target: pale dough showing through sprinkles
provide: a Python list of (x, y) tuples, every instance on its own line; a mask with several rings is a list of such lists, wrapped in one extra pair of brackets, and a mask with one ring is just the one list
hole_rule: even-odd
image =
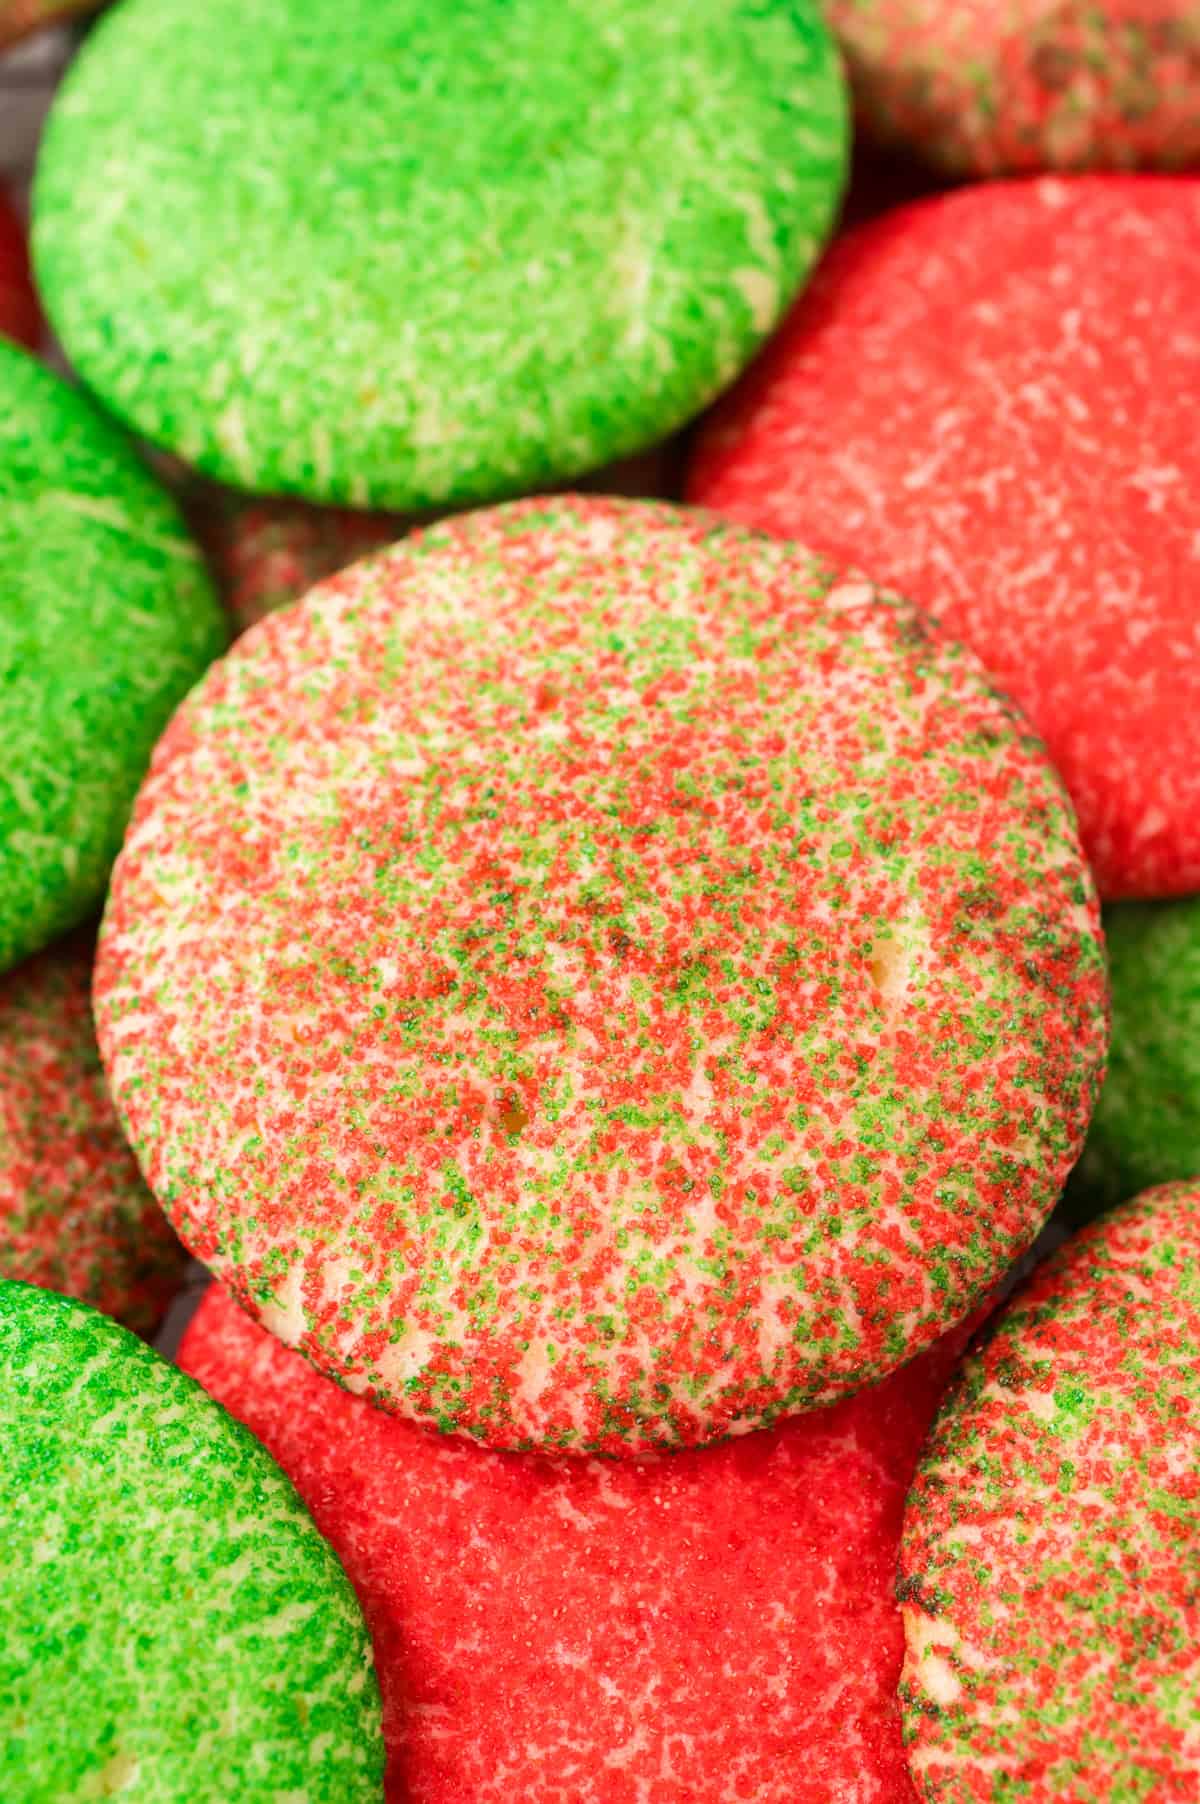
[(902, 1691), (910, 1767), (922, 1799), (942, 1804), (1192, 1804), (1200, 1792), (1200, 1262), (1200, 1186), (1193, 1182), (1151, 1189), (1083, 1232), (1034, 1275), (959, 1374), (926, 1447), (906, 1510), (900, 1580), (908, 1649)]
[(185, 1240), (280, 1337), (381, 1405), (498, 1446), (620, 1451), (703, 1442), (824, 1401), (890, 1370), (968, 1313), (1040, 1227), (1078, 1150), (1102, 1064), (1107, 1020), (1097, 907), (1064, 796), (1041, 750), (971, 658), (904, 602), (832, 576), (804, 550), (664, 505), (561, 497), (476, 514), (426, 530), (254, 627), (193, 693), (160, 742), (111, 890), (94, 983), (99, 1037), (117, 1105), (150, 1182)]

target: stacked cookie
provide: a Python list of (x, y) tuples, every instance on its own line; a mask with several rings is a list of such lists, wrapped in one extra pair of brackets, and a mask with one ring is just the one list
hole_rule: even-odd
[[(1110, 171), (1192, 158), (1186, 23), (1107, 18), (1112, 91), (1060, 73), (1072, 22), (1011, 18), (973, 115), (953, 88), (960, 20), (778, 0), (465, 3), (122, 0), (90, 33), (51, 110), (32, 199), (39, 296), (75, 381), (0, 345), (0, 607), (10, 759), (0, 810), (0, 1524), (0, 1774), (30, 1804), (77, 1798), (680, 1804), (1190, 1798), (1200, 1777), (1198, 1630), (1200, 1100), (1189, 1050), (1200, 668), (1195, 454), (1186, 397), (1200, 366), (1197, 179)], [(1109, 170), (963, 188), (895, 208), (861, 187), (852, 229), (826, 251), (845, 185), (849, 101), (830, 26), (842, 38), (860, 119), (948, 167)], [(181, 1287), (185, 1252), (213, 1278), (172, 1366), (144, 1343)], [(1156, 103), (1133, 120), (1126, 67), (1144, 43)]]

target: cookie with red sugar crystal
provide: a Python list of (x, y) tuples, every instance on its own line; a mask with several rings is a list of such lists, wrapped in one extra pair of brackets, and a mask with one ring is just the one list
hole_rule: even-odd
[(1109, 1804), (1110, 1800), (1190, 1801), (1200, 1795), (1200, 1188), (1193, 1182), (1150, 1190), (1069, 1242), (1016, 1297), (983, 1349), (970, 1358), (942, 1408), (906, 1508), (901, 1581), (907, 1648), (903, 1694), (909, 1763), (922, 1797), (944, 1804), (1059, 1804)]
[(944, 172), (961, 176), (1081, 169), (1186, 168), (1200, 160), (1200, 9), (1195, 0), (1006, 0), (1002, 6), (973, 0), (823, 0), (823, 11), (842, 48), (862, 128), (878, 142), (917, 152)]
[(1200, 180), (1100, 176), (979, 186), (903, 208), (842, 239), (750, 378), (715, 415), (695, 454), (688, 496), (746, 523), (801, 537), (837, 562), (863, 568), (927, 606), (973, 647), (1042, 734), (1075, 802), (1085, 847), (1107, 898), (1184, 894), (1200, 890), (1200, 657), (1196, 656), (1196, 592), (1200, 579), (1200, 445), (1189, 400), (1200, 381)]
[[(279, 498), (253, 497), (197, 479), (180, 464), (176, 472), (185, 510), (208, 556), (220, 594), (236, 630), (243, 631), (268, 614), (301, 598), (310, 588), (370, 551), (397, 541), (421, 521), (412, 515), (319, 506)], [(677, 497), (683, 460), (678, 439), (643, 454), (608, 465), (577, 486), (589, 492), (664, 498)]]
[(0, 334), (32, 348), (36, 345), (40, 328), (40, 315), (33, 288), (23, 229), (4, 192), (0, 189)]
[(231, 491), (215, 491), (210, 487), (190, 510), (216, 577), (219, 593), (238, 631), (244, 631), (268, 614), (302, 597), (314, 585), (365, 554), (400, 537), (407, 527), (403, 517), (384, 513), (315, 506), (295, 501), (243, 497)]
[(497, 1446), (626, 1452), (694, 1443), (761, 1425), (884, 1375), (968, 1313), (1040, 1227), (1077, 1152), (1102, 1062), (1107, 1019), (1096, 906), (1065, 799), (1046, 759), (970, 657), (904, 602), (834, 576), (803, 549), (657, 504), (557, 497), (471, 515), (426, 530), (260, 623), (192, 693), (160, 742), (111, 890), (95, 977), (99, 1035), (116, 1102), (150, 1183), (185, 1240), (280, 1337), (383, 1406)]
[(425, 1804), (683, 1804), (695, 1799), (781, 1804), (914, 1804), (903, 1752), (897, 1695), (904, 1640), (893, 1591), (904, 1492), (959, 1341), (954, 1335), (878, 1387), (764, 1434), (648, 1462), (579, 1461), (495, 1453), (434, 1436), (345, 1394), (250, 1320), (218, 1286), (211, 1289), (184, 1340), (179, 1362), (260, 1439), (294, 1483), (345, 1567), (368, 1619), (383, 1697), (388, 1799)]
[(183, 1251), (142, 1179), (113, 1112), (96, 1046), (90, 1006), (91, 948), (87, 940), (75, 938), (31, 960), (0, 979), (0, 1275), (77, 1297), (144, 1334), (153, 1332), (182, 1277)]

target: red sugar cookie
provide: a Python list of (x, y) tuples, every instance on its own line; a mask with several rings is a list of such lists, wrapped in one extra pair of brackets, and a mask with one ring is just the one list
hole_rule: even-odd
[(1200, 182), (1184, 178), (1098, 176), (978, 186), (893, 212), (841, 240), (759, 364), (714, 416), (697, 449), (688, 496), (746, 523), (802, 538), (819, 552), (901, 588), (972, 646), (1041, 732), (1077, 806), (1085, 846), (1107, 898), (1168, 896), (1200, 890), (1200, 442), (1193, 399), (1200, 385)]
[(893, 1587), (904, 1488), (961, 1336), (950, 1337), (880, 1386), (781, 1428), (712, 1448), (639, 1462), (565, 1461), (495, 1453), (429, 1434), (347, 1395), (250, 1321), (216, 1286), (185, 1336), (179, 1363), (258, 1436), (297, 1487), (355, 1586), (372, 1634), (384, 1703), (389, 1799), (411, 1804), (805, 1804), (912, 1804), (896, 1704), (903, 1641)]
[(32, 349), (36, 346), (40, 331), (40, 314), (33, 288), (23, 228), (4, 193), (0, 189), (0, 334)]
[(282, 1339), (384, 1406), (499, 1446), (630, 1452), (715, 1439), (821, 1403), (895, 1368), (972, 1310), (1040, 1228), (1078, 1151), (1104, 1056), (1105, 984), (1095, 902), (1058, 780), (967, 652), (938, 636), (909, 604), (833, 575), (802, 549), (667, 506), (563, 496), (467, 516), (422, 532), (259, 623), (194, 691), (160, 741), (111, 889), (95, 979), (100, 1039), (119, 1110), (151, 1184), (186, 1241)]

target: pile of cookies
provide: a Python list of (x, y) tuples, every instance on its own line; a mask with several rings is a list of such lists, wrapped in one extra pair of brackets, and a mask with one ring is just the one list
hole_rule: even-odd
[[(0, 1592), (0, 1795), (16, 1804), (935, 1804), (1138, 1804), (1200, 1797), (1200, 438), (1200, 22), (1187, 0), (983, 7), (936, 0), (228, 0), (120, 0), (84, 29), (49, 114), (24, 228), (0, 220)], [(84, 8), (0, 0), (0, 43)], [(188, 1256), (211, 1276), (174, 1352)]]

